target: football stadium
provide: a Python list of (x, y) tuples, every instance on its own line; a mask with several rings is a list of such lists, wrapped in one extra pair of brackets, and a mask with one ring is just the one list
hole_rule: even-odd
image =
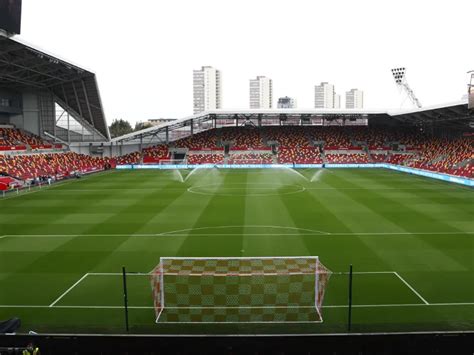
[[(18, 346), (32, 340), (54, 353), (54, 344), (69, 341), (84, 347), (94, 340), (79, 340), (81, 335), (122, 336), (114, 343), (126, 347), (135, 341), (125, 337), (133, 334), (145, 344), (160, 336), (219, 336), (280, 335), (272, 345), (284, 352), (279, 340), (294, 336), (308, 336), (300, 341), (317, 342), (328, 349), (344, 342), (341, 337), (359, 333), (363, 340), (348, 340), (349, 348), (359, 341), (380, 345), (394, 340), (414, 345), (457, 346), (471, 351), (474, 326), (474, 95), (452, 104), (402, 110), (288, 109), (211, 110), (113, 138), (109, 133), (95, 74), (6, 34), (0, 36), (0, 317), (0, 332), (18, 334), (0, 340), (0, 346)], [(235, 343), (216, 338), (216, 345)]]

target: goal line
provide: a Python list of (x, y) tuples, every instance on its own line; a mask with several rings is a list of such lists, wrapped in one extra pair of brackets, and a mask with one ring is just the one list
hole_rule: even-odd
[[(396, 271), (361, 271), (352, 273), (355, 275), (386, 274), (392, 274), (398, 278), (407, 287), (426, 305), (438, 305), (447, 304), (451, 305), (458, 304), (464, 304), (468, 305), (471, 303), (430, 303), (425, 300), (416, 289), (412, 286)], [(97, 276), (122, 276), (122, 273), (114, 272), (91, 272), (83, 275), (75, 282), (55, 299), (48, 307), (60, 307), (56, 304), (75, 288), (79, 286), (86, 278)], [(136, 276), (150, 277), (153, 270), (149, 272), (131, 272), (125, 275), (132, 277)], [(349, 272), (334, 272), (333, 275), (347, 275)], [(343, 307), (346, 305), (337, 306), (331, 305), (327, 305), (323, 307), (326, 308)], [(206, 275), (209, 276), (227, 276), (220, 274)], [(284, 274), (273, 274), (269, 274), (270, 276), (285, 275)], [(202, 274), (187, 274), (190, 276), (197, 276)], [(246, 275), (238, 275), (241, 276), (251, 276), (251, 273)], [(177, 273), (171, 275), (176, 276), (179, 274)], [(366, 305), (369, 306), (378, 306), (376, 305)], [(42, 307), (40, 304), (38, 307)], [(313, 307), (312, 305), (307, 307)]]
[[(242, 318), (248, 319), (244, 322), (253, 323), (318, 323), (323, 322), (314, 304), (303, 303), (299, 304), (263, 304), (257, 303), (227, 304), (220, 302), (208, 305), (204, 304), (185, 304), (176, 302), (160, 309), (159, 316), (156, 320), (160, 323), (181, 323), (185, 324), (212, 323), (242, 323)], [(85, 280), (94, 277), (115, 277), (119, 283), (119, 278), (123, 274), (118, 272), (91, 272), (83, 275), (74, 282), (48, 305), (0, 305), (0, 308), (40, 308), (63, 309), (118, 309), (123, 309), (122, 305), (115, 305), (105, 299), (103, 305), (88, 304), (92, 299), (88, 296), (94, 293), (89, 283), (84, 284)], [(400, 285), (408, 290), (419, 299), (419, 303), (413, 302), (416, 298), (404, 298), (406, 303), (389, 302), (377, 304), (352, 304), (354, 308), (428, 307), (445, 307), (474, 306), (474, 302), (428, 302), (413, 285), (396, 271), (358, 271), (353, 275), (392, 275), (398, 280)], [(142, 310), (156, 310), (156, 305), (151, 305), (151, 293), (149, 287), (149, 280), (154, 275), (150, 272), (133, 272), (126, 275), (132, 278), (143, 277), (144, 281), (135, 279), (136, 288), (132, 289), (132, 294), (141, 295), (150, 292), (150, 305), (142, 302), (129, 305), (129, 309)], [(85, 304), (79, 304), (66, 301), (71, 293), (76, 293), (70, 300), (77, 300), (77, 292), (85, 295), (83, 299)], [(332, 309), (347, 308), (348, 304), (328, 304), (320, 307), (324, 309)], [(266, 275), (272, 277), (290, 277), (293, 275), (283, 275), (279, 273)], [(347, 272), (333, 272), (335, 276), (347, 276)], [(211, 279), (216, 275), (204, 275), (200, 275)], [(230, 279), (236, 279), (235, 275), (231, 275)], [(108, 279), (108, 283), (117, 281)], [(260, 277), (267, 277), (262, 275), (252, 275)], [(103, 281), (95, 280), (93, 284)], [(176, 278), (179, 274), (170, 275)], [(186, 277), (191, 276), (196, 277), (189, 273)], [(190, 280), (186, 278), (186, 284)]]

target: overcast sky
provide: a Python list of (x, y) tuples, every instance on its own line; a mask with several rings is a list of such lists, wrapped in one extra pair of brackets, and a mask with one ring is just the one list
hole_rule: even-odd
[(287, 95), (297, 98), (299, 108), (312, 108), (314, 104), (314, 85), (328, 80), (344, 98), (344, 93), (352, 88), (361, 88), (365, 94), (365, 109), (396, 108), (409, 106), (394, 84), (390, 69), (399, 66), (408, 67), (407, 80), (424, 106), (457, 101), (466, 93), (467, 71), (474, 69), (474, 0), (324, 0), (167, 0), (23, 0), (22, 39), (47, 51), (96, 73), (108, 122), (115, 118), (124, 118), (133, 122), (156, 118), (180, 118), (192, 114), (192, 71), (204, 65), (210, 65), (222, 71), (223, 109), (249, 108), (249, 79), (262, 74), (274, 80), (274, 105), (278, 97)]

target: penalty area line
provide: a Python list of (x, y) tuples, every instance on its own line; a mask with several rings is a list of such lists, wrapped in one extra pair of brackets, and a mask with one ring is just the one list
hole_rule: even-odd
[[(111, 272), (113, 273), (100, 272), (96, 272), (98, 273), (88, 273), (89, 276), (122, 276), (123, 274), (124, 273)], [(131, 272), (127, 271), (126, 275), (129, 276), (150, 276), (150, 274), (151, 272), (146, 273), (142, 272)]]
[(427, 305), (431, 305), (430, 304), (426, 299), (421, 296), (419, 292), (418, 292), (402, 277), (397, 273), (399, 272), (394, 272), (394, 273), (409, 289), (421, 300)]
[(75, 287), (86, 278), (89, 274), (90, 273), (86, 273), (77, 281), (62, 294), (49, 305), (49, 307), (54, 307), (56, 303), (57, 303), (65, 296)]
[[(423, 303), (390, 304), (368, 304), (352, 305), (352, 307), (357, 308), (399, 307), (438, 307), (461, 306), (474, 306), (474, 302), (461, 302), (457, 303), (431, 303), (427, 304)], [(43, 308), (66, 309), (123, 309), (123, 306), (111, 306), (103, 305), (105, 306), (81, 305), (59, 305), (51, 307), (50, 305), (0, 305), (0, 308)], [(327, 305), (322, 308), (324, 309), (329, 308), (347, 308), (349, 305)], [(156, 309), (152, 306), (129, 306), (130, 309)], [(178, 307), (165, 307), (165, 309), (174, 309)], [(213, 308), (221, 309), (226, 307), (208, 307)], [(192, 307), (183, 307), (183, 309), (192, 309)], [(308, 306), (307, 308), (314, 308), (314, 306)], [(207, 307), (198, 307), (204, 309)], [(307, 307), (297, 307), (300, 308), (305, 308)], [(244, 308), (243, 306), (238, 308)]]

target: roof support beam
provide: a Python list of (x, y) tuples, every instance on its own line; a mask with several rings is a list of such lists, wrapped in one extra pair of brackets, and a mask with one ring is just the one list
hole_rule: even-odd
[(67, 105), (69, 106), (68, 98), (66, 94), (65, 89), (63, 84), (61, 84), (62, 94), (63, 92), (63, 98), (66, 104)]
[(86, 129), (92, 132), (95, 131), (97, 134), (105, 139), (107, 139), (101, 132), (96, 129), (81, 115), (73, 108), (67, 104), (62, 99), (55, 95), (55, 101), (66, 111), (67, 111), (68, 115), (71, 116), (78, 122)]
[(7, 60), (0, 58), (0, 63), (8, 64), (16, 67), (21, 68), (27, 71), (32, 72), (50, 77), (60, 81), (65, 81), (65, 80), (59, 77), (51, 75), (52, 74), (43, 73), (34, 69), (27, 67), (21, 65), (16, 63), (11, 60)]
[(19, 83), (27, 86), (31, 86), (40, 89), (44, 89), (44, 86), (36, 82), (34, 82), (27, 80), (22, 79), (10, 76), (11, 75), (4, 74), (0, 74), (0, 79), (4, 79), (10, 81), (14, 83)]
[(76, 88), (75, 87), (75, 83), (73, 82), (71, 82), (74, 94), (75, 97), (78, 110), (81, 117), (84, 117), (83, 114), (80, 101), (79, 100), (79, 99)]
[(13, 45), (9, 47), (7, 48), (9, 49), (2, 51), (0, 51), (0, 55), (4, 55), (7, 54), (23, 49), (24, 47), (20, 45), (16, 46), (17, 45)]
[(85, 98), (88, 111), (89, 116), (91, 121), (92, 126), (95, 128), (94, 118), (92, 113), (91, 108), (89, 101), (87, 90), (85, 85), (84, 80), (81, 80), (82, 87)]

